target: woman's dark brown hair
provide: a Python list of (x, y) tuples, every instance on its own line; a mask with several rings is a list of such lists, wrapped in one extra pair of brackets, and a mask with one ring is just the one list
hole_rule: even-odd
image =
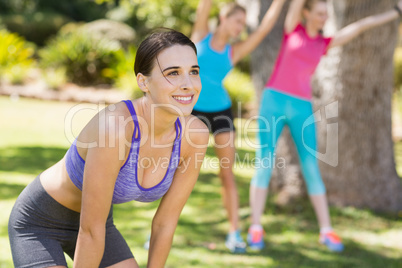
[(135, 74), (141, 73), (146, 76), (149, 76), (154, 66), (157, 59), (158, 54), (165, 49), (170, 47), (176, 45), (190, 46), (194, 51), (196, 55), (197, 53), (196, 47), (194, 44), (189, 38), (180, 32), (174, 30), (168, 29), (159, 29), (156, 31), (149, 35), (146, 39), (142, 41), (137, 51), (134, 66), (134, 70)]

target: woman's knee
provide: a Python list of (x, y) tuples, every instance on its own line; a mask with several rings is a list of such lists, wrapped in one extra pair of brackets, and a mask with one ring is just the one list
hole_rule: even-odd
[(323, 182), (321, 178), (320, 180), (312, 181), (311, 180), (308, 184), (306, 180), (308, 194), (311, 195), (318, 195), (325, 194), (326, 192), (325, 184)]
[(232, 168), (223, 168), (221, 167), (220, 169), (219, 176), (222, 181), (223, 184), (230, 185), (234, 185), (235, 183), (235, 176), (233, 171)]
[(271, 170), (269, 169), (257, 169), (256, 173), (253, 177), (251, 181), (251, 185), (258, 188), (263, 189), (269, 188), (268, 187), (270, 180), (271, 174)]

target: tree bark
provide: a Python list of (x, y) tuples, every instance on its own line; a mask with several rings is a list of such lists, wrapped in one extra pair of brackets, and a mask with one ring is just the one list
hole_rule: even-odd
[[(352, 206), (380, 211), (402, 211), (402, 186), (396, 172), (392, 137), (391, 106), (393, 87), (393, 54), (397, 40), (398, 21), (395, 21), (367, 31), (343, 47), (331, 49), (321, 62), (317, 69), (313, 80), (314, 106), (316, 113), (319, 152), (318, 157), (330, 204), (341, 206)], [(392, 0), (357, 0), (353, 1), (343, 0), (328, 0), (330, 18), (324, 31), (326, 35), (330, 35), (345, 26), (363, 17), (391, 9), (396, 2)], [(305, 193), (305, 188), (302, 182), (296, 152), (287, 130), (278, 143), (277, 156), (285, 158), (286, 168), (274, 171), (271, 187), (286, 201)], [(251, 56), (251, 71), (258, 98), (272, 70), (282, 38), (283, 21), (287, 7), (272, 32)], [(259, 22), (272, 1), (252, 0), (259, 4)], [(257, 17), (249, 12), (248, 17)]]

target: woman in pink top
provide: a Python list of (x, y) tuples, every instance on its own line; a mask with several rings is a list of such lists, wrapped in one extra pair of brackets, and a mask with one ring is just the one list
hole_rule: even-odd
[(272, 168), (268, 163), (274, 163), (273, 159), (276, 142), (285, 124), (288, 125), (299, 155), (302, 172), (306, 182), (308, 192), (316, 214), (320, 228), (320, 234), (319, 241), (333, 251), (343, 251), (343, 244), (339, 238), (332, 229), (329, 214), (325, 187), (322, 180), (315, 154), (317, 145), (316, 138), (315, 124), (306, 121), (313, 116), (311, 97), (312, 93), (311, 84), (311, 78), (321, 58), (329, 48), (343, 45), (350, 41), (364, 31), (399, 18), (401, 14), (402, 0), (392, 10), (365, 18), (351, 24), (342, 29), (331, 38), (327, 38), (322, 35), (322, 29), (328, 17), (326, 0), (292, 0), (285, 22), (285, 32), (280, 51), (273, 73), (266, 85), (261, 101), (259, 123), (259, 135), (260, 147), (257, 151), (257, 156), (260, 164), (252, 180), (250, 188), (250, 203), (252, 211), (252, 224), (249, 229), (248, 238), (249, 245), (252, 249), (261, 250), (264, 246), (263, 235), (264, 231), (260, 223), (260, 218), (264, 209)]

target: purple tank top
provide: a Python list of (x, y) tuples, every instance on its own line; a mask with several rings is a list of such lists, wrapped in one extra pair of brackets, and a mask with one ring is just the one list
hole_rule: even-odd
[[(171, 157), (170, 157), (166, 173), (161, 182), (150, 188), (143, 188), (139, 183), (137, 177), (137, 171), (141, 134), (136, 113), (131, 101), (124, 100), (131, 114), (135, 126), (130, 151), (127, 160), (121, 168), (116, 181), (112, 202), (114, 204), (128, 202), (134, 200), (142, 202), (152, 202), (162, 197), (168, 190), (172, 182), (174, 174), (178, 166), (180, 158), (181, 141), (182, 127), (179, 119), (177, 119), (175, 124), (176, 132), (176, 137), (173, 146)], [(66, 166), (67, 172), (73, 183), (81, 190), (82, 190), (84, 168), (85, 166), (85, 162), (78, 153), (75, 140), (69, 149), (66, 154)]]

